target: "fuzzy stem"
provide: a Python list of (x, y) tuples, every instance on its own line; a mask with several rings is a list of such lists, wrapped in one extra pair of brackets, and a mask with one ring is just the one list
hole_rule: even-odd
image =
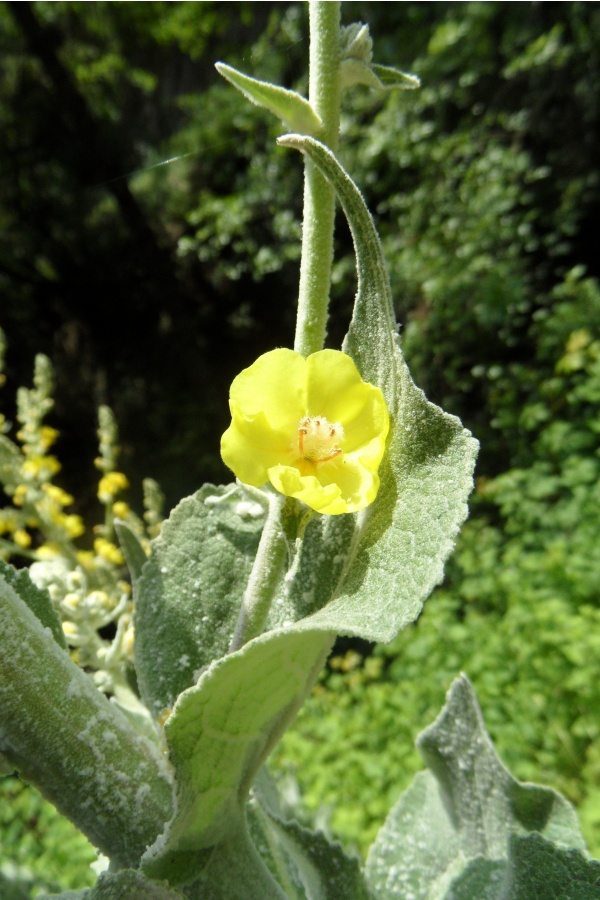
[(243, 599), (234, 634), (228, 652), (233, 652), (241, 648), (245, 643), (261, 634), (265, 625), (287, 552), (287, 546), (281, 522), (281, 514), (286, 498), (280, 494), (269, 494), (269, 508), (251, 573)]
[[(334, 190), (310, 160), (305, 160), (304, 209), (298, 310), (294, 349), (305, 357), (323, 348), (326, 333), (333, 248), (335, 201)], [(340, 66), (339, 55), (340, 3), (312, 0), (309, 4), (310, 46), (309, 101), (323, 123), (321, 140), (335, 152), (338, 143), (340, 108)]]
[[(305, 182), (302, 254), (295, 350), (305, 356), (323, 348), (326, 330), (332, 258), (335, 197), (334, 191), (311, 160), (305, 158)], [(322, 139), (334, 151), (337, 146), (339, 127), (340, 102), (339, 49), (340, 3), (312, 0), (309, 4), (310, 38), (309, 100), (323, 123)], [(229, 650), (233, 652), (261, 633), (264, 628), (285, 560), (287, 549), (281, 521), (281, 514), (285, 498), (270, 494), (268, 514)]]

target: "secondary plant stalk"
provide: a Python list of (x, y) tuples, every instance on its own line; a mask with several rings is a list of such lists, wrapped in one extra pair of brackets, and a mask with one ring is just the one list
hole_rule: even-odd
[(269, 508), (251, 573), (243, 599), (234, 634), (228, 652), (233, 652), (241, 648), (246, 642), (262, 633), (265, 625), (286, 555), (287, 547), (281, 524), (281, 512), (285, 499), (282, 495), (271, 493), (269, 497)]

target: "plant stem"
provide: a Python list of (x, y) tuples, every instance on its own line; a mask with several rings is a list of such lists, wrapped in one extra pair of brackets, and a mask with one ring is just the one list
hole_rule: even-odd
[(243, 599), (234, 634), (228, 652), (233, 652), (239, 649), (249, 640), (261, 634), (265, 625), (287, 552), (287, 547), (281, 520), (281, 512), (286, 499), (283, 495), (269, 493), (269, 508), (251, 573)]
[[(335, 192), (310, 160), (305, 159), (304, 209), (298, 310), (294, 350), (306, 356), (323, 348), (326, 333), (333, 250), (333, 237), (335, 206)], [(310, 41), (309, 100), (323, 124), (322, 141), (335, 151), (338, 143), (340, 109), (339, 40), (340, 18), (340, 3), (312, 0), (309, 4)]]
[[(295, 345), (295, 350), (305, 356), (323, 348), (326, 330), (333, 249), (335, 192), (312, 162), (305, 158), (305, 181), (301, 269)], [(340, 108), (339, 45), (340, 3), (312, 0), (309, 4), (310, 38), (309, 81), (309, 99), (323, 124), (322, 139), (333, 150), (337, 148)], [(233, 652), (261, 633), (264, 628), (286, 556), (287, 548), (282, 526), (281, 515), (285, 498), (279, 495), (269, 495), (269, 509), (229, 650)]]
[(0, 578), (0, 633), (3, 637), (0, 658), (0, 741), (2, 752), (24, 780), (30, 781), (105, 854), (110, 857), (113, 868), (136, 867), (148, 844), (154, 841), (172, 815), (172, 786), (164, 756), (155, 744), (135, 731), (123, 713), (98, 690), (92, 679), (75, 664), (12, 587)]

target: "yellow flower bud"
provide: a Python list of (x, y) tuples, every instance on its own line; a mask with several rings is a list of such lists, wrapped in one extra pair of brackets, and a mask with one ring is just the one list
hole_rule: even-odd
[(54, 444), (59, 435), (58, 430), (48, 426), (41, 426), (39, 434), (40, 442), (43, 448), (46, 450)]
[(72, 514), (74, 515), (70, 515), (64, 516), (62, 524), (66, 531), (69, 538), (74, 539), (85, 533), (85, 526), (80, 516)]
[(125, 561), (123, 555), (118, 547), (111, 542), (104, 538), (97, 538), (94, 542), (94, 549), (97, 555), (100, 556), (107, 561), (115, 565), (122, 565)]
[(113, 504), (112, 511), (115, 517), (123, 519), (129, 514), (130, 508), (128, 504), (122, 501), (118, 501)]
[(42, 486), (42, 488), (48, 497), (55, 502), (64, 507), (71, 505), (74, 501), (73, 497), (61, 488), (53, 484), (47, 483)]
[(37, 557), (42, 560), (46, 559), (47, 560), (55, 558), (57, 556), (61, 556), (61, 548), (57, 544), (51, 543), (45, 543), (38, 548), (36, 552)]
[(68, 621), (64, 621), (62, 624), (63, 632), (68, 641), (70, 639), (75, 639), (78, 635), (78, 630), (77, 626), (74, 622)]
[(114, 471), (108, 473), (101, 478), (98, 487), (97, 495), (102, 502), (107, 503), (111, 502), (112, 498), (120, 491), (126, 489), (129, 485), (127, 477), (121, 472)]
[(17, 529), (13, 535), (13, 539), (15, 543), (22, 548), (28, 548), (31, 544), (31, 537), (28, 532), (23, 529)]

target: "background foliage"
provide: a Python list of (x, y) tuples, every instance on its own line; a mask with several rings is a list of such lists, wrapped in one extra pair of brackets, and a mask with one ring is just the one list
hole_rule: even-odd
[[(594, 854), (600, 852), (598, 601), (600, 298), (596, 224), (600, 205), (600, 91), (599, 6), (587, 3), (517, 3), (345, 4), (344, 21), (369, 21), (378, 60), (420, 74), (422, 90), (384, 95), (357, 88), (346, 99), (340, 156), (367, 198), (382, 233), (407, 357), (416, 381), (436, 403), (459, 415), (482, 443), (473, 511), (442, 587), (432, 596), (420, 621), (392, 644), (361, 657), (341, 643), (322, 684), (276, 757), (280, 771), (294, 771), (304, 791), (307, 817), (337, 806), (330, 825), (346, 840), (365, 848), (391, 803), (420, 763), (413, 745), (414, 735), (436, 715), (451, 678), (463, 668), (474, 684), (496, 746), (517, 777), (547, 781), (576, 802)], [(167, 493), (167, 508), (208, 480), (228, 479), (218, 457), (218, 436), (227, 425), (227, 390), (232, 377), (263, 350), (292, 343), (298, 259), (301, 167), (290, 153), (274, 149), (275, 125), (218, 79), (212, 64), (218, 57), (261, 78), (301, 88), (307, 53), (305, 8), (299, 3), (94, 3), (0, 4), (0, 229), (0, 322), (9, 340), (3, 410), (10, 420), (15, 386), (30, 382), (34, 353), (50, 355), (58, 375), (52, 424), (63, 434), (56, 451), (63, 463), (62, 482), (86, 517), (95, 512), (95, 406), (110, 403), (120, 424), (124, 468), (135, 486), (147, 475), (157, 478)], [(330, 345), (340, 346), (355, 289), (350, 237), (339, 223)], [(7, 781), (5, 803), (17, 807)]]

